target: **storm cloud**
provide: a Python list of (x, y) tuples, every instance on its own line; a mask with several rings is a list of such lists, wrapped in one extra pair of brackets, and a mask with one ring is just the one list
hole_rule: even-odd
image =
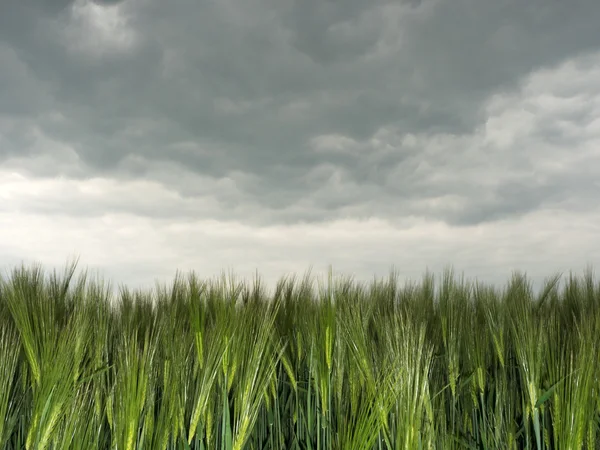
[(330, 265), (364, 278), (387, 272), (392, 263), (411, 277), (449, 263), (471, 275), (501, 281), (516, 268), (538, 277), (596, 262), (600, 256), (600, 32), (600, 4), (595, 0), (535, 0), (524, 3), (511, 0), (344, 0), (174, 0), (167, 2), (155, 0), (8, 0), (0, 6), (0, 227), (0, 263), (8, 265), (25, 258), (60, 266), (70, 254), (80, 254), (83, 262), (123, 281), (143, 283), (172, 275), (177, 268), (211, 273), (230, 266), (242, 273), (257, 269), (268, 277)]

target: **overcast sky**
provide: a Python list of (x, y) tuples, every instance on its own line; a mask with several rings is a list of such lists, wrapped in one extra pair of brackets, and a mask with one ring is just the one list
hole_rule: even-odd
[(61, 268), (73, 257), (80, 256), (80, 267), (95, 270), (114, 282), (143, 287), (171, 279), (177, 270), (194, 270), (204, 278), (231, 269), (242, 278), (258, 271), (269, 284), (284, 274), (333, 270), (362, 280), (386, 275), (393, 265), (402, 277), (420, 278), (426, 268), (438, 273), (449, 264), (468, 277), (504, 284), (514, 269), (526, 272), (535, 282), (560, 271), (581, 273), (586, 265), (600, 262), (600, 2), (596, 0), (125, 0), (121, 1), (3, 0), (0, 4), (0, 265), (4, 272), (24, 260)]

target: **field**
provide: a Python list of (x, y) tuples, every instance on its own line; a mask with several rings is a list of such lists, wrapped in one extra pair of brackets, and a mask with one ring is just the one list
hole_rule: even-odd
[(310, 276), (282, 279), (273, 293), (267, 293), (260, 282), (238, 282), (231, 276), (203, 281), (194, 274), (176, 276), (175, 283), (146, 292), (123, 289), (113, 298), (108, 284), (76, 274), (74, 264), (61, 274), (44, 272), (40, 266), (18, 267), (2, 279), (0, 290), (0, 449), (57, 449), (255, 449), (369, 450), (375, 449), (600, 449), (600, 287), (590, 270), (580, 276), (551, 277), (540, 293), (534, 292), (525, 275), (515, 274), (503, 288), (468, 282), (447, 271), (437, 277), (427, 272), (419, 283), (400, 284), (396, 273), (366, 285), (342, 277), (315, 284)]

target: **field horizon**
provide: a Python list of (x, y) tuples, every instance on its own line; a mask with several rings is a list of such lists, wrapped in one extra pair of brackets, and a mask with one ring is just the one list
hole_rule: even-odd
[(256, 449), (521, 449), (594, 449), (600, 442), (600, 341), (600, 286), (590, 265), (581, 276), (551, 274), (539, 293), (534, 291), (525, 273), (514, 272), (502, 288), (456, 276), (450, 266), (438, 276), (427, 271), (419, 282), (400, 283), (398, 272), (365, 284), (343, 275), (315, 281), (308, 270), (302, 277), (285, 277), (269, 292), (259, 279), (238, 281), (233, 272), (209, 280), (178, 272), (172, 284), (159, 284), (152, 290), (130, 290), (123, 284), (114, 298), (108, 282), (76, 274), (76, 260), (61, 272), (45, 272), (42, 265), (16, 266), (9, 275), (0, 277), (0, 448), (7, 449)]

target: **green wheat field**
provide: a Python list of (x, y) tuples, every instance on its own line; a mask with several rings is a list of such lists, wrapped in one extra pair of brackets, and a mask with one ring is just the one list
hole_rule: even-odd
[(204, 281), (194, 274), (177, 274), (173, 283), (141, 292), (121, 287), (116, 295), (109, 284), (76, 271), (74, 263), (61, 272), (45, 272), (41, 266), (20, 266), (5, 274), (0, 283), (0, 449), (92, 449), (355, 450), (414, 449), (600, 449), (600, 288), (590, 268), (581, 275), (551, 276), (538, 293), (524, 274), (515, 273), (503, 286), (486, 285), (455, 276), (450, 268), (437, 276), (427, 272), (418, 283), (400, 283), (398, 273), (362, 285), (350, 278), (329, 276), (317, 283), (309, 273), (299, 278), (284, 278), (269, 292), (259, 278), (240, 282), (230, 275)]

